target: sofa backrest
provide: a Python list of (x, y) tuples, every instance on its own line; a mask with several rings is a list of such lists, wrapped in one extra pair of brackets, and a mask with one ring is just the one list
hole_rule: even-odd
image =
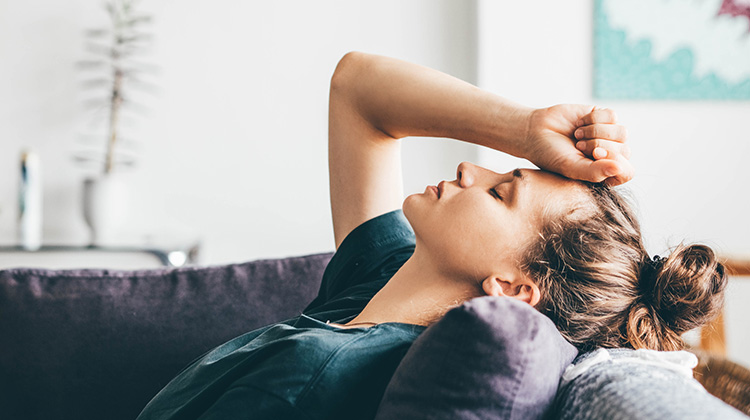
[(255, 261), (232, 265), (132, 271), (15, 269), (0, 271), (0, 417), (6, 420), (63, 419), (133, 419), (153, 396), (187, 364), (202, 353), (236, 336), (261, 326), (298, 315), (317, 293), (324, 270), (333, 253), (324, 253), (292, 258)]
[[(324, 270), (333, 253), (326, 253), (284, 259), (264, 260), (222, 266), (132, 271), (11, 269), (0, 272), (0, 415), (3, 420), (70, 419), (133, 419), (153, 396), (188, 363), (211, 348), (252, 329), (298, 315), (317, 293)], [(562, 386), (557, 395), (552, 417), (564, 419), (675, 419), (682, 418), (719, 419), (747, 419), (744, 415), (703, 391), (697, 383), (662, 368), (619, 361), (608, 361), (595, 365)], [(438, 345), (426, 335), (415, 351)], [(628, 356), (628, 351), (614, 350), (612, 359)], [(576, 363), (586, 363), (587, 355), (579, 355)]]

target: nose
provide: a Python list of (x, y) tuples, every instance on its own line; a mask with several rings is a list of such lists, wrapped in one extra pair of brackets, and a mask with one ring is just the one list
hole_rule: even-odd
[(464, 161), (459, 164), (457, 168), (457, 179), (459, 187), (467, 188), (471, 186), (475, 182), (478, 170), (478, 166), (475, 165), (469, 162)]

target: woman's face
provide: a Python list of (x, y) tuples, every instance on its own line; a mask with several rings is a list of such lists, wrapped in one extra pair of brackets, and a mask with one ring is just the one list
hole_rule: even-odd
[(422, 247), (439, 270), (449, 276), (470, 281), (480, 281), (489, 276), (504, 276), (508, 278), (520, 274), (519, 261), (525, 248), (540, 232), (544, 218), (558, 214), (569, 213), (586, 204), (588, 195), (583, 184), (545, 171), (521, 169), (502, 174), (463, 161), (457, 168), (457, 179), (449, 182), (443, 181), (438, 184), (439, 191), (435, 191), (435, 187), (428, 186), (424, 193), (407, 196), (403, 204), (403, 212), (415, 231), (418, 251)]

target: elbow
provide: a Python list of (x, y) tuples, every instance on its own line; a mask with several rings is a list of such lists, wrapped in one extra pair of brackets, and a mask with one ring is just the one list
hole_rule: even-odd
[(345, 54), (339, 61), (331, 78), (330, 85), (331, 94), (347, 91), (351, 80), (355, 80), (363, 65), (362, 64), (366, 59), (367, 54), (357, 51), (353, 51)]

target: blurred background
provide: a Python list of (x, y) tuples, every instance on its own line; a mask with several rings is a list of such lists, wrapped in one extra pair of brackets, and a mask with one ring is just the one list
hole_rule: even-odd
[[(613, 108), (629, 131), (637, 177), (625, 187), (637, 203), (649, 249), (657, 254), (682, 241), (708, 243), (724, 255), (750, 258), (750, 174), (746, 168), (750, 152), (750, 100), (608, 99), (594, 96), (594, 1), (395, 0), (363, 1), (340, 0), (232, 1), (156, 0), (137, 3), (138, 9), (152, 17), (148, 30), (153, 40), (138, 59), (147, 64), (148, 88), (131, 95), (141, 107), (123, 114), (121, 131), (134, 164), (117, 172), (127, 180), (127, 222), (121, 231), (135, 240), (200, 243), (199, 263), (212, 265), (332, 251), (334, 247), (328, 190), (327, 153), (328, 83), (338, 60), (351, 49), (387, 55), (432, 67), (526, 105), (541, 107), (569, 101)], [(87, 57), (86, 29), (108, 26), (108, 17), (100, 2), (89, 0), (38, 0), (26, 2), (0, 0), (0, 241), (8, 246), (16, 242), (19, 211), (19, 163), (22, 150), (31, 149), (38, 155), (43, 178), (42, 234), (44, 244), (85, 245), (91, 241), (82, 208), (83, 179), (99, 173), (73, 157), (105, 145), (106, 124), (84, 106), (91, 88), (85, 88), (79, 63)], [(528, 165), (494, 151), (448, 139), (403, 139), (405, 193), (423, 192), (425, 185), (455, 178), (456, 167), (463, 159), (501, 171)], [(740, 334), (741, 324), (750, 314), (739, 312), (750, 292), (745, 282), (733, 281), (728, 296), (728, 313), (729, 351), (749, 361), (750, 337)]]

